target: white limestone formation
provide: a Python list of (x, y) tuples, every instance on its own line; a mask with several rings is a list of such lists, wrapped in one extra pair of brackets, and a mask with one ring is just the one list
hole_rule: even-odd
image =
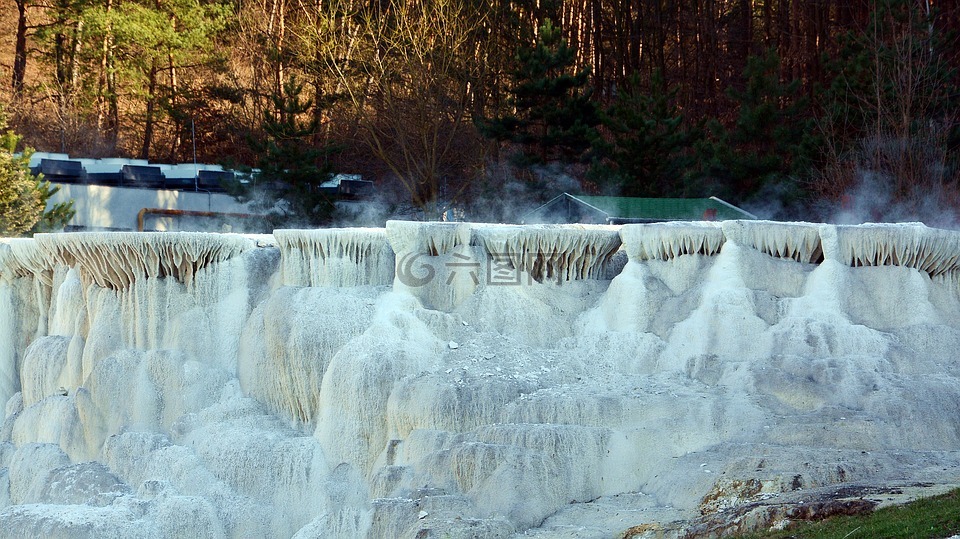
[(344, 229), (276, 230), (273, 234), (281, 249), (281, 266), (282, 284), (290, 286), (336, 286), (389, 285), (393, 280), (394, 257), (384, 229), (342, 228)]
[(960, 365), (955, 354), (960, 345), (960, 235), (915, 224), (847, 226), (774, 222), (664, 223), (612, 227), (390, 222), (385, 229), (284, 230), (258, 237), (206, 234), (54, 234), (0, 244), (0, 537), (612, 537), (643, 529), (675, 536), (706, 517), (722, 519), (755, 502), (852, 484), (881, 485), (893, 482), (960, 482)]
[(607, 265), (621, 243), (618, 231), (613, 227), (590, 225), (516, 226), (493, 225), (475, 227), (476, 243), (484, 247), (491, 261), (495, 263), (508, 262), (514, 270), (528, 275), (536, 281), (555, 281), (559, 282), (584, 279), (597, 279), (603, 276)]
[(629, 258), (636, 261), (655, 260), (671, 260), (681, 256), (694, 254), (711, 256), (717, 254), (723, 245), (725, 238), (719, 223), (709, 222), (671, 222), (667, 223), (641, 224), (623, 225), (620, 233)]
[(217, 235), (184, 232), (170, 233), (148, 233), (120, 232), (112, 233), (87, 232), (68, 234), (38, 234), (35, 239), (36, 244), (62, 265), (78, 267), (82, 277), (103, 288), (118, 289), (126, 288), (139, 278), (156, 278), (170, 276), (189, 285), (198, 270), (208, 265), (228, 259), (255, 245), (251, 240), (238, 235)]
[(823, 259), (820, 237), (820, 226), (807, 223), (787, 223), (763, 221), (727, 221), (720, 224), (727, 241), (758, 250), (773, 257), (790, 259), (803, 263), (817, 263)]

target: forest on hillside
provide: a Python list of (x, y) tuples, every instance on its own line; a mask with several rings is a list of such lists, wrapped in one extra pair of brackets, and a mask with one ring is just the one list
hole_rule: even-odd
[(331, 220), (334, 206), (315, 189), (333, 171), (373, 178), (386, 204), (430, 219), (451, 208), (488, 219), (505, 219), (562, 191), (644, 197), (719, 197), (771, 217), (817, 220), (842, 207), (861, 206), (867, 219), (920, 219), (933, 224), (953, 223), (960, 203), (960, 79), (960, 5), (940, 0), (16, 0), (2, 9), (2, 103), (12, 128), (33, 148), (85, 157), (127, 156), (176, 163), (197, 161), (256, 168), (289, 210), (318, 225)]

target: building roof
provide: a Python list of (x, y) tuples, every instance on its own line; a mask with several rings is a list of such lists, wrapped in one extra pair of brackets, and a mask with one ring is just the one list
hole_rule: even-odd
[(637, 222), (721, 220), (746, 219), (757, 219), (756, 216), (716, 197), (702, 198), (644, 198), (574, 195), (564, 193), (524, 216), (524, 222), (604, 222), (614, 224)]

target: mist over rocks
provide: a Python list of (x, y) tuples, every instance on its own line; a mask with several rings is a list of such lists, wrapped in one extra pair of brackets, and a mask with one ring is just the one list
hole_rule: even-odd
[(0, 537), (424, 537), (640, 537), (647, 533), (712, 535), (838, 511), (868, 510), (842, 496), (884, 491), (893, 485), (960, 484), (960, 233), (911, 224), (847, 226), (762, 222), (526, 226), (391, 222), (383, 229), (279, 230), (268, 236), (171, 233), (38, 235), (34, 240), (0, 240), (0, 464)]

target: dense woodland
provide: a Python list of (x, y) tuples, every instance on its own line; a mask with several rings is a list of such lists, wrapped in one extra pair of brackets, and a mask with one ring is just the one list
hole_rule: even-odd
[(287, 201), (283, 208), (319, 225), (333, 218), (332, 205), (315, 188), (331, 172), (359, 173), (374, 180), (393, 212), (409, 207), (428, 219), (454, 207), (480, 218), (511, 219), (519, 209), (563, 191), (631, 196), (717, 196), (773, 217), (824, 218), (838, 207), (857, 205), (874, 213), (863, 218), (918, 218), (949, 223), (960, 199), (958, 145), (960, 6), (941, 0), (16, 0), (3, 8), (2, 99), (12, 127), (34, 148), (80, 156), (130, 156), (165, 162), (192, 162), (216, 162), (262, 169), (261, 183)]

